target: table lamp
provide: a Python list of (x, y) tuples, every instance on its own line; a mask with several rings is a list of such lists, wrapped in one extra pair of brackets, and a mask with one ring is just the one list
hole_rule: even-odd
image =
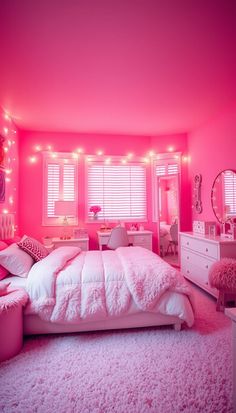
[(68, 218), (73, 217), (75, 217), (76, 213), (76, 206), (75, 201), (71, 201), (59, 200), (60, 201), (55, 201), (55, 215), (60, 217), (63, 216), (63, 225), (64, 229), (63, 230), (63, 234), (60, 239), (68, 239), (72, 238), (68, 235), (68, 228), (67, 230), (69, 223)]

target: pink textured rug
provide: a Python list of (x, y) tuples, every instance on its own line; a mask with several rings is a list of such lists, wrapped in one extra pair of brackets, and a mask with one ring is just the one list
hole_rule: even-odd
[(173, 413), (188, 412), (221, 413), (232, 412), (232, 396), (231, 323), (223, 314), (215, 312), (215, 300), (196, 289), (196, 323), (192, 329), (186, 328), (180, 332), (176, 332), (169, 327), (152, 328), (106, 332), (34, 337), (26, 339), (22, 352), (14, 358), (1, 364), (0, 373), (0, 411), (10, 413), (48, 413), (106, 413), (110, 412), (125, 413)]

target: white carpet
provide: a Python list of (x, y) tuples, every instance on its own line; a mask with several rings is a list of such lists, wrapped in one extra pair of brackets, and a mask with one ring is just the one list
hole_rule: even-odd
[(0, 373), (0, 411), (6, 413), (44, 413), (48, 412), (67, 413), (144, 413), (178, 413), (182, 412), (227, 413), (232, 412), (232, 363), (231, 322), (221, 313), (215, 312), (215, 300), (195, 287), (196, 311), (196, 322), (192, 329), (185, 328), (180, 332), (175, 332), (171, 327), (152, 328), (105, 332), (33, 337), (26, 339), (21, 353), (14, 358), (1, 364)]

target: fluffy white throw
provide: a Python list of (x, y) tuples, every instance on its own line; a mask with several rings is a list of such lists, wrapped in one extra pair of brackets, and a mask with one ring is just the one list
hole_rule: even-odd
[(63, 323), (77, 323), (82, 319), (100, 320), (108, 316), (119, 316), (128, 312), (132, 298), (139, 310), (152, 311), (160, 297), (167, 291), (174, 291), (189, 295), (189, 289), (180, 273), (155, 254), (148, 250), (140, 247), (122, 247), (114, 251), (94, 251), (82, 252), (76, 247), (62, 247), (55, 250), (45, 258), (34, 265), (29, 272), (27, 283), (27, 290), (30, 300), (26, 310), (28, 314), (37, 314), (44, 320)]

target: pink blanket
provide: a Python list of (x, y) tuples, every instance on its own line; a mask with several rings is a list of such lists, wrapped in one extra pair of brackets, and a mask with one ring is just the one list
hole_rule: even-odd
[(65, 323), (78, 323), (81, 319), (96, 320), (109, 316), (119, 316), (128, 312), (132, 299), (140, 310), (153, 311), (160, 297), (167, 291), (173, 291), (189, 295), (189, 289), (180, 273), (163, 261), (160, 257), (148, 250), (140, 247), (122, 247), (114, 251), (94, 251), (82, 252), (76, 247), (62, 247), (55, 250), (45, 258), (34, 265), (29, 272), (27, 283), (27, 291), (31, 299), (25, 311), (29, 314), (37, 314), (46, 321)]

